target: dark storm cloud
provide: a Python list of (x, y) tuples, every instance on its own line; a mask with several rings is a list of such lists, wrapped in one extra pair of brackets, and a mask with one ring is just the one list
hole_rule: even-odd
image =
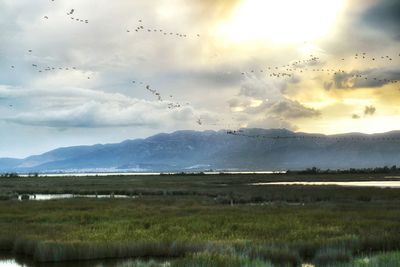
[[(347, 89), (370, 88), (378, 88), (391, 83), (399, 83), (400, 79), (400, 69), (386, 69), (382, 68), (380, 69), (371, 69), (359, 71), (346, 72), (336, 74), (334, 80), (335, 88), (340, 89)], [(333, 87), (325, 86), (325, 89), (328, 90)]]
[(375, 5), (369, 8), (362, 17), (361, 22), (380, 31), (386, 32), (390, 35), (395, 39), (399, 41), (400, 23), (400, 0), (381, 0)]

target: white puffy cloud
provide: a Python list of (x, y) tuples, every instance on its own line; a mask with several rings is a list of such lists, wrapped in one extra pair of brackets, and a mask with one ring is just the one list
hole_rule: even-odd
[[(17, 109), (15, 114), (10, 115), (0, 118), (6, 121), (24, 125), (54, 127), (62, 128), (65, 127), (80, 127), (84, 128), (107, 127), (143, 126), (152, 127), (160, 127), (167, 124), (174, 125), (183, 125), (192, 126), (198, 116), (202, 116), (200, 111), (196, 116), (194, 109), (190, 106), (186, 105), (179, 108), (168, 109), (168, 102), (150, 101), (129, 97), (119, 93), (109, 93), (90, 89), (76, 88), (66, 88), (57, 90), (29, 89), (12, 88), (4, 86), (0, 88), (0, 98), (3, 101), (12, 101), (15, 105)], [(18, 105), (23, 102), (23, 106)]]
[(243, 83), (238, 95), (234, 98), (230, 99), (228, 103), (231, 109), (242, 114), (246, 118), (248, 127), (280, 128), (297, 129), (292, 120), (303, 118), (307, 118), (318, 117), (321, 113), (317, 110), (304, 106), (298, 101), (290, 99), (289, 97), (284, 94), (288, 84), (284, 81), (273, 81), (263, 78), (259, 78), (255, 76), (248, 76)]

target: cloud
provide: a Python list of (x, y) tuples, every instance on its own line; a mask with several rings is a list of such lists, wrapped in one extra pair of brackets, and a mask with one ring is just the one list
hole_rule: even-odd
[(377, 109), (373, 106), (366, 106), (364, 111), (364, 115), (366, 116), (370, 115), (371, 116), (375, 114), (376, 110)]
[(362, 23), (374, 28), (378, 31), (386, 32), (392, 36), (395, 40), (399, 37), (400, 27), (400, 2), (397, 0), (380, 0), (374, 5), (369, 8), (363, 15), (361, 21)]
[(229, 102), (230, 106), (242, 107), (243, 112), (254, 114), (264, 113), (270, 116), (281, 118), (287, 120), (302, 118), (308, 118), (315, 117), (320, 115), (319, 111), (306, 107), (299, 102), (291, 99), (285, 95), (287, 86), (286, 81), (271, 81), (254, 77), (247, 77), (243, 83), (238, 96), (242, 98), (237, 99), (233, 99)]
[(324, 82), (324, 89), (326, 90), (330, 90), (332, 87), (334, 83), (332, 82)]
[(219, 87), (234, 86), (240, 83), (241, 79), (239, 71), (226, 66), (222, 66), (208, 67), (201, 67), (194, 69), (176, 70), (178, 71), (168, 73), (165, 75), (165, 79), (176, 80), (184, 80), (189, 81), (194, 84), (200, 85), (204, 85), (206, 87)]
[(287, 87), (287, 83), (283, 81), (279, 81), (269, 80), (261, 78), (257, 78), (256, 76), (247, 76), (242, 83), (239, 94), (239, 96), (246, 97), (263, 100), (267, 99), (273, 101), (277, 100), (282, 98), (282, 93)]
[(252, 120), (248, 120), (247, 123), (248, 121), (247, 127), (252, 128), (261, 128), (282, 129), (286, 129), (294, 131), (298, 129), (299, 128), (295, 125), (279, 117), (278, 117), (266, 115), (258, 119)]
[[(375, 69), (370, 69), (358, 71), (356, 70), (351, 72), (337, 73), (334, 78), (335, 88), (340, 89), (347, 89), (370, 88), (378, 88), (391, 83), (398, 83), (400, 80), (400, 69), (374, 68)], [(329, 86), (325, 86), (325, 89), (328, 90), (333, 87)]]
[(294, 101), (289, 99), (285, 99), (272, 104), (266, 109), (266, 112), (285, 119), (289, 119), (306, 118), (316, 117), (320, 115), (320, 112), (314, 109), (305, 107), (297, 101)]
[(252, 102), (251, 100), (247, 99), (234, 98), (229, 100), (228, 99), (228, 104), (230, 108), (247, 108), (251, 106)]
[[(214, 18), (222, 18), (228, 16), (240, 2), (240, 0), (203, 0), (201, 1), (197, 1), (194, 3), (198, 6), (194, 9), (198, 10), (198, 14), (201, 19), (210, 18), (210, 16)], [(183, 1), (182, 4), (183, 4), (187, 3)]]
[(68, 88), (50, 91), (41, 89), (21, 89), (5, 87), (0, 87), (0, 98), (5, 99), (14, 103), (17, 109), (15, 114), (0, 118), (2, 120), (18, 124), (36, 126), (55, 127), (59, 128), (66, 127), (92, 128), (105, 127), (119, 127), (138, 126), (157, 127), (168, 124), (175, 125), (190, 125), (195, 123), (196, 116), (202, 116), (201, 112), (197, 115), (193, 108), (189, 106), (173, 109), (168, 109), (168, 102), (162, 102), (150, 101), (129, 97), (125, 95), (117, 93), (108, 93), (89, 89), (77, 88)]

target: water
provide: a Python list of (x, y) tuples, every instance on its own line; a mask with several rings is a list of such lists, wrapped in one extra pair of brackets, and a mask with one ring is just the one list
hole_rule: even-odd
[(0, 267), (15, 267), (24, 266), (26, 265), (21, 265), (17, 263), (14, 259), (0, 259)]
[[(42, 173), (37, 175), (40, 177), (85, 177), (108, 176), (152, 176), (169, 175), (173, 175), (180, 174), (180, 172), (83, 172), (79, 173)], [(286, 171), (208, 171), (206, 172), (201, 172), (207, 175), (232, 174), (278, 174), (286, 173)], [(28, 174), (21, 174), (18, 176), (24, 177), (28, 177)], [(196, 174), (196, 172), (193, 173)]]
[(165, 261), (148, 259), (139, 260), (131, 259), (106, 259), (100, 260), (78, 261), (65, 262), (51, 263), (40, 263), (34, 262), (30, 259), (25, 258), (17, 259), (11, 256), (0, 256), (0, 267), (110, 267), (133, 266), (137, 266), (133, 263), (139, 262), (144, 263), (155, 263), (151, 266), (166, 267), (170, 266), (169, 261)]
[[(92, 194), (88, 195), (82, 194), (26, 194), (22, 195), (19, 195), (18, 198), (20, 201), (27, 200), (43, 201), (48, 200), (62, 199), (77, 198), (106, 198), (125, 199), (129, 198), (132, 199), (137, 198), (137, 196), (121, 195), (98, 195)], [(24, 195), (24, 197), (30, 197), (27, 199), (22, 199)]]
[(271, 182), (253, 183), (249, 185), (252, 185), (257, 186), (280, 185), (288, 185), (286, 186), (295, 185), (299, 185), (320, 186), (334, 186), (357, 187), (368, 187), (391, 188), (400, 188), (400, 181), (360, 181), (338, 182), (320, 182), (316, 181), (314, 182)]

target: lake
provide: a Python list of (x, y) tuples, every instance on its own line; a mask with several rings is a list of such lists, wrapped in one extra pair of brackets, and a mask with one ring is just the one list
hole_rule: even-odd
[(281, 185), (285, 185), (289, 186), (293, 185), (297, 185), (320, 186), (335, 186), (358, 187), (368, 187), (391, 188), (400, 188), (400, 181), (358, 181), (338, 182), (315, 181), (311, 182), (269, 182), (253, 183), (249, 185), (258, 186)]

